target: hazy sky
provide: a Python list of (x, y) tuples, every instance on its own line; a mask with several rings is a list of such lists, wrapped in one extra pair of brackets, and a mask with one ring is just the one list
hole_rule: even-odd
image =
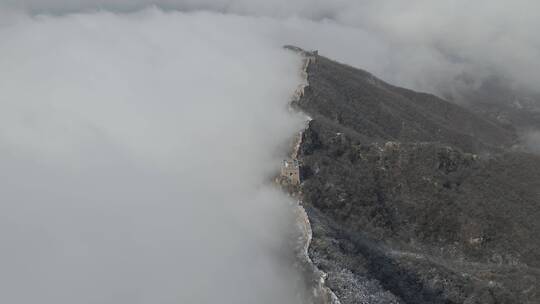
[(489, 76), (502, 74), (515, 85), (535, 89), (540, 80), (540, 38), (537, 34), (539, 1), (459, 1), (253, 0), (160, 0), (79, 0), (0, 0), (0, 194), (0, 303), (83, 303), (297, 303), (299, 274), (290, 267), (290, 249), (285, 243), (292, 228), (289, 200), (267, 183), (286, 153), (289, 139), (302, 127), (303, 119), (287, 112), (287, 101), (299, 82), (300, 58), (281, 49), (282, 44), (295, 44), (367, 70), (395, 84), (436, 93), (473, 87)]

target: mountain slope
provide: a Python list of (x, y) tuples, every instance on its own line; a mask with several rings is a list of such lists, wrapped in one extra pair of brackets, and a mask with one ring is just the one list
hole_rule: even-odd
[(314, 117), (320, 116), (356, 131), (366, 140), (437, 141), (454, 145), (468, 151), (478, 151), (484, 148), (496, 148), (509, 145), (517, 141), (513, 129), (484, 118), (454, 104), (445, 101), (433, 95), (415, 92), (387, 84), (368, 73), (330, 60), (319, 55), (317, 61), (309, 66), (308, 71), (310, 86), (306, 88), (304, 96), (296, 105)]
[(310, 248), (310, 255), (319, 268), (328, 273), (328, 284), (343, 303), (537, 303), (540, 274), (540, 224), (537, 220), (540, 215), (540, 157), (532, 154), (513, 152), (509, 149), (517, 140), (513, 127), (480, 116), (429, 94), (418, 93), (387, 84), (366, 72), (317, 56), (307, 69), (309, 85), (294, 106), (314, 117), (302, 137), (298, 156), (303, 164), (304, 181), (301, 186), (304, 206), (312, 224), (314, 238)]

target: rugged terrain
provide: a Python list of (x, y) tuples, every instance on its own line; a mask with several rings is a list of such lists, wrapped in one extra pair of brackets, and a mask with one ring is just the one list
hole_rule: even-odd
[(343, 304), (356, 303), (540, 303), (540, 162), (540, 156), (515, 149), (519, 142), (517, 128), (510, 122), (464, 108), (429, 94), (419, 93), (387, 84), (368, 73), (333, 61), (317, 54), (302, 53), (314, 56), (307, 67), (308, 85), (292, 106), (314, 118), (302, 134), (297, 157), (303, 164), (303, 181), (298, 190), (310, 221), (313, 237), (308, 253), (315, 265), (328, 275), (326, 283)]

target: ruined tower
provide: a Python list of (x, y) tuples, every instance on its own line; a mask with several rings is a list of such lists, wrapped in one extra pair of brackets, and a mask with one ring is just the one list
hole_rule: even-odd
[(301, 181), (300, 176), (300, 165), (298, 161), (296, 160), (284, 160), (282, 164), (281, 170), (281, 174), (282, 178), (286, 179), (290, 184), (295, 185), (299, 185)]

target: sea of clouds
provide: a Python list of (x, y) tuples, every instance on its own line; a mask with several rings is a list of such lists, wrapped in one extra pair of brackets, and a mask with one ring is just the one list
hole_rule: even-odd
[(151, 5), (168, 10), (194, 11), (203, 10), (224, 14), (243, 16), (265, 17), (279, 20), (282, 27), (279, 38), (309, 48), (317, 49), (330, 57), (367, 70), (392, 83), (441, 95), (456, 97), (465, 90), (476, 89), (487, 79), (494, 76), (505, 78), (512, 87), (537, 91), (540, 80), (540, 36), (535, 33), (535, 29), (540, 27), (540, 19), (536, 17), (540, 7), (540, 2), (532, 0), (517, 0), (510, 3), (505, 0), (481, 0), (472, 2), (465, 0), (440, 1), (420, 0), (405, 1), (397, 0), (271, 0), (71, 0), (1, 0), (8, 7), (22, 9), (36, 13), (48, 13), (59, 14), (84, 11), (109, 10), (120, 12), (135, 11)]
[(304, 123), (301, 118), (288, 112), (287, 103), (300, 81), (300, 58), (264, 36), (268, 26), (253, 19), (206, 13), (163, 12), (157, 9), (149, 9), (126, 15), (101, 12), (60, 16), (20, 16), (0, 29), (0, 165), (0, 269), (0, 302), (7, 303), (301, 303), (302, 279), (292, 266), (294, 254), (288, 241), (294, 222), (289, 199), (273, 187), (270, 181), (287, 149), (289, 141)]

